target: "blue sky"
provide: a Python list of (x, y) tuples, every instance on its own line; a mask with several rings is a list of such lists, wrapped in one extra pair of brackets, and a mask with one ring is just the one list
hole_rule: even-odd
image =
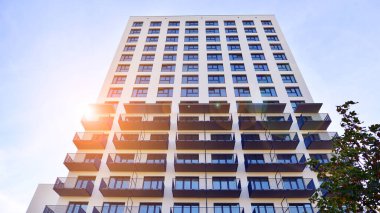
[(129, 16), (138, 15), (187, 15), (208, 14), (212, 15), (235, 14), (275, 14), (281, 26), (315, 101), (325, 103), (321, 112), (330, 112), (334, 122), (329, 130), (339, 130), (339, 120), (334, 107), (349, 99), (361, 102), (356, 109), (366, 124), (380, 123), (379, 79), (380, 75), (380, 52), (379, 43), (380, 28), (377, 23), (380, 19), (380, 0), (321, 0), (315, 1), (285, 0), (228, 0), (173, 1), (165, 0), (112, 1), (96, 0), (33, 0), (0, 0), (0, 160), (0, 208), (5, 212), (25, 212), (38, 183), (54, 183), (56, 176), (64, 176), (68, 173), (62, 162), (66, 153), (76, 151), (71, 139), (76, 131), (82, 131), (80, 121), (84, 106), (95, 101)]

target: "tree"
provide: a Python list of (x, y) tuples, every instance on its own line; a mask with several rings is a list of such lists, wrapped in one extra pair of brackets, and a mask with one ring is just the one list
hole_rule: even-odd
[(368, 127), (363, 127), (363, 123), (359, 119), (357, 113), (350, 108), (358, 102), (348, 101), (344, 104), (337, 107), (337, 111), (342, 117), (340, 125), (344, 130), (344, 134), (333, 139), (333, 144), (332, 157), (329, 163), (322, 164), (317, 161), (312, 159), (307, 162), (310, 168), (318, 173), (318, 179), (324, 180), (317, 192), (310, 198), (311, 202), (316, 203), (321, 212), (360, 212), (364, 211), (369, 212), (380, 212), (380, 124), (372, 125)]

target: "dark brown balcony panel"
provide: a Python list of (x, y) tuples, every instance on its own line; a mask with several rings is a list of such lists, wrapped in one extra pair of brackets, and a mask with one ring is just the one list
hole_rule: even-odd
[(73, 140), (74, 143), (78, 149), (105, 149), (107, 143), (108, 135), (108, 134), (101, 133), (85, 132), (77, 132), (74, 137)]
[(225, 114), (229, 113), (230, 105), (229, 103), (180, 103), (179, 106), (179, 112), (182, 113), (210, 113), (214, 114), (219, 113), (225, 113)]
[(164, 113), (166, 114), (171, 113), (171, 104), (169, 103), (126, 103), (128, 104), (124, 104), (125, 112), (128, 114), (148, 114), (152, 113), (157, 114)]
[(258, 120), (255, 116), (239, 116), (239, 129), (242, 130), (289, 130), (293, 122), (292, 117), (288, 114), (283, 114), (285, 115), (277, 116), (267, 116), (266, 118)]
[(89, 108), (91, 111), (91, 113), (100, 114), (114, 114), (116, 111), (115, 106), (112, 104), (91, 104), (90, 103)]
[[(103, 178), (100, 184), (99, 190), (104, 197), (126, 197), (124, 198), (131, 197), (164, 197), (164, 181), (163, 183), (164, 178), (159, 177), (160, 181), (157, 185), (150, 187), (144, 187), (144, 179), (140, 178), (136, 179), (132, 179), (120, 180), (120, 178), (113, 180), (114, 177), (109, 178)], [(121, 182), (119, 181), (124, 181), (119, 185), (115, 182)]]
[(207, 121), (195, 119), (188, 119), (194, 117), (183, 116), (179, 116), (177, 122), (177, 126), (178, 130), (231, 130), (233, 121), (231, 116), (218, 116), (210, 117), (210, 120), (205, 120)]
[[(213, 134), (211, 135), (211, 139), (205, 140), (200, 140), (198, 134), (182, 134), (182, 133), (177, 135), (176, 142), (176, 149), (179, 150), (193, 149), (193, 150), (197, 149), (218, 150), (233, 150), (235, 145), (235, 139), (234, 134)], [(196, 136), (197, 137), (192, 137), (192, 136)]]
[(294, 107), (294, 112), (297, 113), (318, 113), (322, 105), (322, 103), (297, 103), (295, 109)]
[(185, 153), (187, 154), (176, 154), (174, 164), (176, 172), (231, 172), (237, 172), (238, 162), (237, 158), (235, 154), (191, 154)]
[(139, 137), (139, 134), (127, 133), (115, 133), (114, 138), (113, 136), (113, 141), (115, 148), (119, 150), (124, 149), (140, 149), (167, 150), (168, 148), (168, 134), (166, 133), (157, 133), (159, 134), (153, 133), (151, 134), (149, 139)]
[(106, 117), (98, 117), (93, 119), (89, 119), (85, 117), (82, 118), (81, 122), (85, 130), (87, 131), (91, 130), (92, 131), (102, 131), (111, 130), (114, 118), (113, 116), (108, 116)]
[(245, 150), (269, 150), (273, 149), (280, 150), (292, 150), (296, 149), (299, 143), (299, 139), (297, 133), (275, 134), (270, 135), (271, 137), (267, 139), (260, 139), (260, 136), (257, 134), (242, 133), (244, 134), (241, 134), (242, 148)]
[(126, 116), (125, 114), (120, 116), (118, 121), (119, 125), (122, 130), (169, 130), (170, 128), (170, 116), (156, 116), (151, 120), (142, 120), (142, 117), (136, 116)]
[(246, 172), (303, 172), (306, 166), (306, 157), (302, 154), (272, 154), (274, 155), (268, 154), (245, 154), (245, 166)]
[(319, 114), (302, 115), (298, 117), (297, 118), (298, 125), (300, 130), (326, 130), (329, 126), (331, 124), (331, 120), (328, 114), (324, 113), (317, 113)]
[(108, 155), (107, 161), (107, 165), (110, 171), (127, 171), (150, 172), (166, 172), (166, 154), (147, 154), (143, 153), (135, 154), (117, 154), (113, 153)]
[(237, 103), (237, 109), (238, 113), (283, 113), (286, 105), (285, 103)]
[(63, 196), (77, 196), (86, 197), (91, 196), (93, 191), (94, 185), (93, 181), (95, 180), (95, 177), (85, 177), (81, 176), (83, 177), (58, 177), (55, 183), (53, 189), (58, 195)]
[(306, 148), (311, 150), (324, 149), (331, 150), (333, 147), (333, 139), (339, 136), (338, 135), (336, 132), (313, 132), (304, 136), (304, 141)]
[(101, 163), (102, 154), (84, 153), (68, 153), (66, 157), (64, 163), (64, 164), (69, 170), (70, 171), (98, 171)]

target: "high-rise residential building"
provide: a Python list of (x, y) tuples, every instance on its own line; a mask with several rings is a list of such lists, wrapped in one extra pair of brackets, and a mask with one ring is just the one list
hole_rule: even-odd
[(260, 15), (206, 16), (139, 16), (130, 18), (96, 103), (91, 105), (94, 115), (82, 118), (84, 131), (76, 133), (73, 140), (78, 152), (67, 154), (63, 162), (69, 171), (67, 177), (58, 177), (54, 184), (39, 185), (27, 212), (60, 213), (125, 213), (216, 213), (317, 212), (308, 199), (319, 185), (316, 174), (304, 164), (309, 157), (319, 159), (322, 163), (328, 161), (332, 146), (331, 140), (336, 133), (326, 132), (331, 121), (327, 113), (320, 113), (321, 103), (314, 102), (275, 17), (271, 15)]

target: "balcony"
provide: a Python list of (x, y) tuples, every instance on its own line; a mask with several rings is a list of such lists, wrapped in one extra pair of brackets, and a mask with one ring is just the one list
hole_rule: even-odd
[(115, 133), (113, 138), (113, 142), (115, 147), (117, 150), (130, 149), (141, 149), (145, 150), (149, 149), (156, 150), (167, 150), (169, 141), (168, 139), (169, 135), (166, 133), (151, 133), (149, 139), (146, 137), (140, 136), (139, 134), (127, 133)]
[(102, 154), (84, 153), (69, 153), (68, 155), (67, 153), (65, 160), (64, 159), (64, 164), (69, 170), (70, 171), (98, 171), (101, 163)]
[(86, 131), (107, 131), (111, 130), (114, 118), (113, 116), (95, 116), (90, 118), (86, 117), (83, 117), (81, 121), (81, 122), (83, 126)]
[(289, 133), (283, 133), (273, 134), (269, 135), (269, 137), (265, 139), (260, 139), (260, 134), (256, 134), (246, 133), (241, 134), (242, 146), (243, 150), (269, 150), (273, 149), (280, 150), (295, 150), (299, 143), (299, 139), (297, 133), (293, 133), (291, 132)]
[(306, 165), (306, 159), (304, 154), (245, 154), (245, 166), (246, 172), (301, 172), (305, 169)]
[(175, 157), (174, 166), (176, 172), (231, 172), (236, 172), (238, 165), (238, 160), (235, 154), (177, 154)]
[(227, 116), (212, 116), (211, 115), (210, 120), (199, 120), (199, 116), (178, 116), (177, 121), (177, 126), (178, 130), (231, 130), (233, 121), (231, 115)]
[(236, 207), (233, 205), (229, 206), (227, 205), (223, 205), (217, 206), (217, 205), (213, 207), (200, 207), (196, 206), (182, 207), (171, 207), (170, 209), (170, 213), (184, 213), (186, 212), (201, 213), (244, 213), (244, 208), (242, 207)]
[(63, 196), (78, 196), (87, 197), (92, 195), (93, 187), (94, 189), (94, 184), (93, 182), (95, 178), (93, 177), (58, 177), (54, 185), (53, 189), (58, 195)]
[(237, 103), (237, 112), (240, 113), (283, 113), (286, 105), (285, 103)]
[(326, 149), (331, 150), (333, 147), (333, 139), (339, 136), (338, 135), (336, 132), (311, 132), (313, 133), (309, 133), (305, 136), (304, 137), (304, 141), (306, 148), (311, 150), (322, 149)]
[(125, 112), (128, 114), (152, 114), (150, 113), (157, 114), (170, 114), (171, 112), (171, 104), (169, 103), (127, 103), (129, 104), (124, 104)]
[(74, 137), (73, 141), (77, 148), (80, 149), (105, 149), (107, 143), (108, 135), (108, 134), (101, 133), (87, 132), (77, 132)]
[(312, 114), (302, 115), (298, 117), (297, 118), (298, 125), (300, 130), (326, 130), (329, 126), (331, 124), (331, 120), (328, 114), (326, 113), (319, 113), (317, 114)]
[(164, 186), (163, 177), (158, 177), (154, 179), (152, 177), (150, 180), (139, 178), (132, 179), (121, 177), (113, 177), (109, 178), (103, 178), (101, 182), (99, 190), (104, 197), (163, 197), (164, 193)]
[(144, 154), (146, 153), (132, 154), (127, 153), (121, 154), (117, 154), (113, 153), (108, 155), (107, 161), (107, 165), (110, 171), (127, 171), (150, 172), (166, 172), (166, 154)]
[(153, 120), (143, 120), (141, 116), (128, 116), (125, 114), (121, 115), (120, 116), (118, 122), (121, 130), (170, 130), (170, 116), (157, 116), (153, 117)]
[[(43, 213), (66, 213), (74, 211), (72, 210), (73, 206), (65, 205), (46, 205), (43, 211)], [(75, 208), (76, 211), (74, 212), (81, 213), (86, 213), (86, 207), (80, 206), (81, 205), (76, 205)]]
[(292, 198), (308, 198), (312, 196), (315, 191), (315, 186), (313, 180), (308, 178), (302, 179), (304, 178), (297, 178), (291, 181), (284, 181), (284, 176), (283, 179), (267, 178), (258, 178), (262, 180), (256, 181), (252, 181), (252, 179), (249, 181), (248, 188), (250, 198), (285, 198), (283, 197)]
[(225, 134), (210, 134), (211, 138), (209, 139), (199, 139), (199, 134), (189, 133), (179, 133), (181, 134), (177, 134), (176, 143), (176, 149), (179, 150), (200, 150), (198, 149), (205, 150), (203, 149), (212, 150), (233, 150), (235, 145), (235, 136), (233, 133)]
[[(201, 178), (191, 177), (189, 178), (174, 178), (172, 184), (172, 189), (173, 197), (204, 198), (206, 197), (211, 198), (239, 198), (241, 193), (241, 188), (240, 179), (232, 178), (224, 178), (223, 182), (214, 178)], [(191, 187), (187, 187), (189, 183)]]
[(239, 129), (242, 130), (289, 130), (293, 122), (292, 118), (290, 114), (281, 114), (283, 115), (275, 116), (267, 116), (259, 119), (258, 121), (255, 116), (239, 116)]
[(294, 112), (297, 113), (318, 113), (322, 105), (322, 103), (297, 103), (295, 109), (294, 107)]
[(230, 105), (229, 103), (180, 103), (179, 106), (179, 112), (182, 113), (188, 113), (199, 114), (199, 113), (203, 114), (208, 113), (215, 114), (222, 113), (226, 114), (229, 113)]

